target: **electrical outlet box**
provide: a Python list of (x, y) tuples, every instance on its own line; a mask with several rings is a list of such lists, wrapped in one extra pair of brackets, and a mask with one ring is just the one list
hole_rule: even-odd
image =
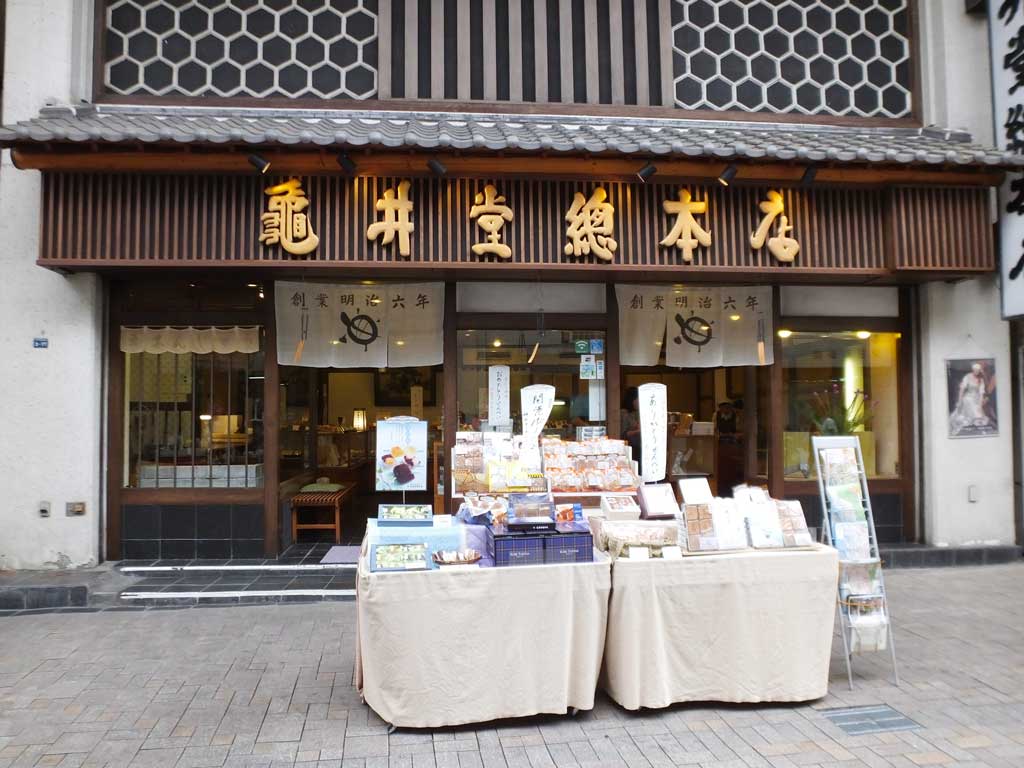
[(86, 506), (85, 502), (67, 502), (66, 507), (66, 516), (84, 516), (86, 513)]
[(49, 518), (51, 515), (51, 503), (48, 501), (41, 501), (38, 506), (38, 513), (41, 518)]

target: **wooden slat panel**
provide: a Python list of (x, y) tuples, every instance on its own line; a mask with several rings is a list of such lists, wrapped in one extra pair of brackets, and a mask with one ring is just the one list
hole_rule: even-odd
[[(566, 214), (576, 191), (590, 197), (599, 182), (490, 179), (515, 213), (500, 235), (513, 251), (511, 265), (561, 267), (583, 264), (598, 269), (675, 269), (697, 276), (700, 270), (774, 272), (884, 273), (893, 270), (980, 272), (994, 270), (994, 247), (987, 190), (967, 188), (894, 188), (888, 195), (872, 190), (831, 187), (782, 189), (788, 217), (802, 249), (792, 265), (779, 264), (765, 247), (754, 252), (748, 238), (760, 220), (759, 205), (768, 187), (689, 185), (695, 200), (708, 200), (709, 212), (700, 220), (714, 238), (711, 248), (699, 248), (691, 265), (684, 264), (677, 249), (659, 245), (675, 221), (663, 212), (663, 201), (677, 198), (678, 184), (604, 182), (609, 201), (615, 208), (616, 255), (611, 264), (564, 255)], [(397, 187), (400, 177), (315, 176), (302, 179), (310, 204), (308, 214), (321, 246), (306, 259), (293, 259), (276, 247), (265, 247), (258, 241), (265, 186), (284, 179), (244, 176), (44, 174), (40, 259), (49, 266), (60, 262), (75, 266), (206, 264), (247, 266), (284, 263), (336, 265), (450, 265), (475, 268), (491, 262), (499, 270), (505, 261), (472, 253), (472, 244), (484, 241), (485, 233), (468, 215), (475, 196), (488, 180), (426, 177), (414, 179), (409, 193), (414, 205), (412, 255), (402, 259), (395, 248), (366, 239), (367, 226), (381, 217), (373, 206), (386, 189)]]
[(990, 193), (988, 189), (936, 187), (932, 188), (898, 188), (893, 191), (889, 228), (895, 234), (894, 267), (900, 270), (990, 271), (996, 268), (992, 226), (990, 219)]

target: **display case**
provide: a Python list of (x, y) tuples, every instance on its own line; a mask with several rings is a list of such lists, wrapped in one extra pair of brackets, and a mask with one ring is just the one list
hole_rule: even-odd
[(368, 431), (345, 430), (320, 426), (317, 432), (317, 465), (322, 468), (353, 468), (363, 465), (368, 459), (369, 453)]
[(716, 434), (686, 434), (684, 435), (669, 435), (668, 440), (668, 473), (672, 481), (689, 477), (707, 477), (713, 493), (717, 493), (717, 461), (718, 455)]

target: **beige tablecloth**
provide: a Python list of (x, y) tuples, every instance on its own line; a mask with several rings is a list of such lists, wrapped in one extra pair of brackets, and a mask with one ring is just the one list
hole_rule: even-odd
[(370, 573), (364, 553), (359, 565), (357, 589), (358, 638), (355, 681), (368, 705), (385, 721), (400, 727), (439, 727), (544, 713), (564, 714), (571, 708), (586, 710), (593, 708), (605, 641), (610, 585), (610, 563), (605, 557), (594, 563), (398, 573)]
[(835, 612), (838, 565), (836, 550), (818, 545), (814, 550), (738, 553), (687, 557), (680, 561), (615, 561), (602, 682), (611, 697), (626, 709), (655, 708), (686, 701), (756, 702), (813, 700), (826, 695)]

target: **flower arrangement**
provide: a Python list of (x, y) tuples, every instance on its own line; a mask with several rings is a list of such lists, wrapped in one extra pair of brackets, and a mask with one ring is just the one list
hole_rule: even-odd
[(820, 391), (812, 392), (805, 400), (803, 404), (807, 420), (811, 422), (819, 434), (828, 435), (848, 435), (860, 430), (870, 430), (873, 418), (870, 396), (860, 389), (854, 391), (854, 395), (849, 404), (845, 404), (843, 395), (839, 383), (833, 383), (830, 388)]

